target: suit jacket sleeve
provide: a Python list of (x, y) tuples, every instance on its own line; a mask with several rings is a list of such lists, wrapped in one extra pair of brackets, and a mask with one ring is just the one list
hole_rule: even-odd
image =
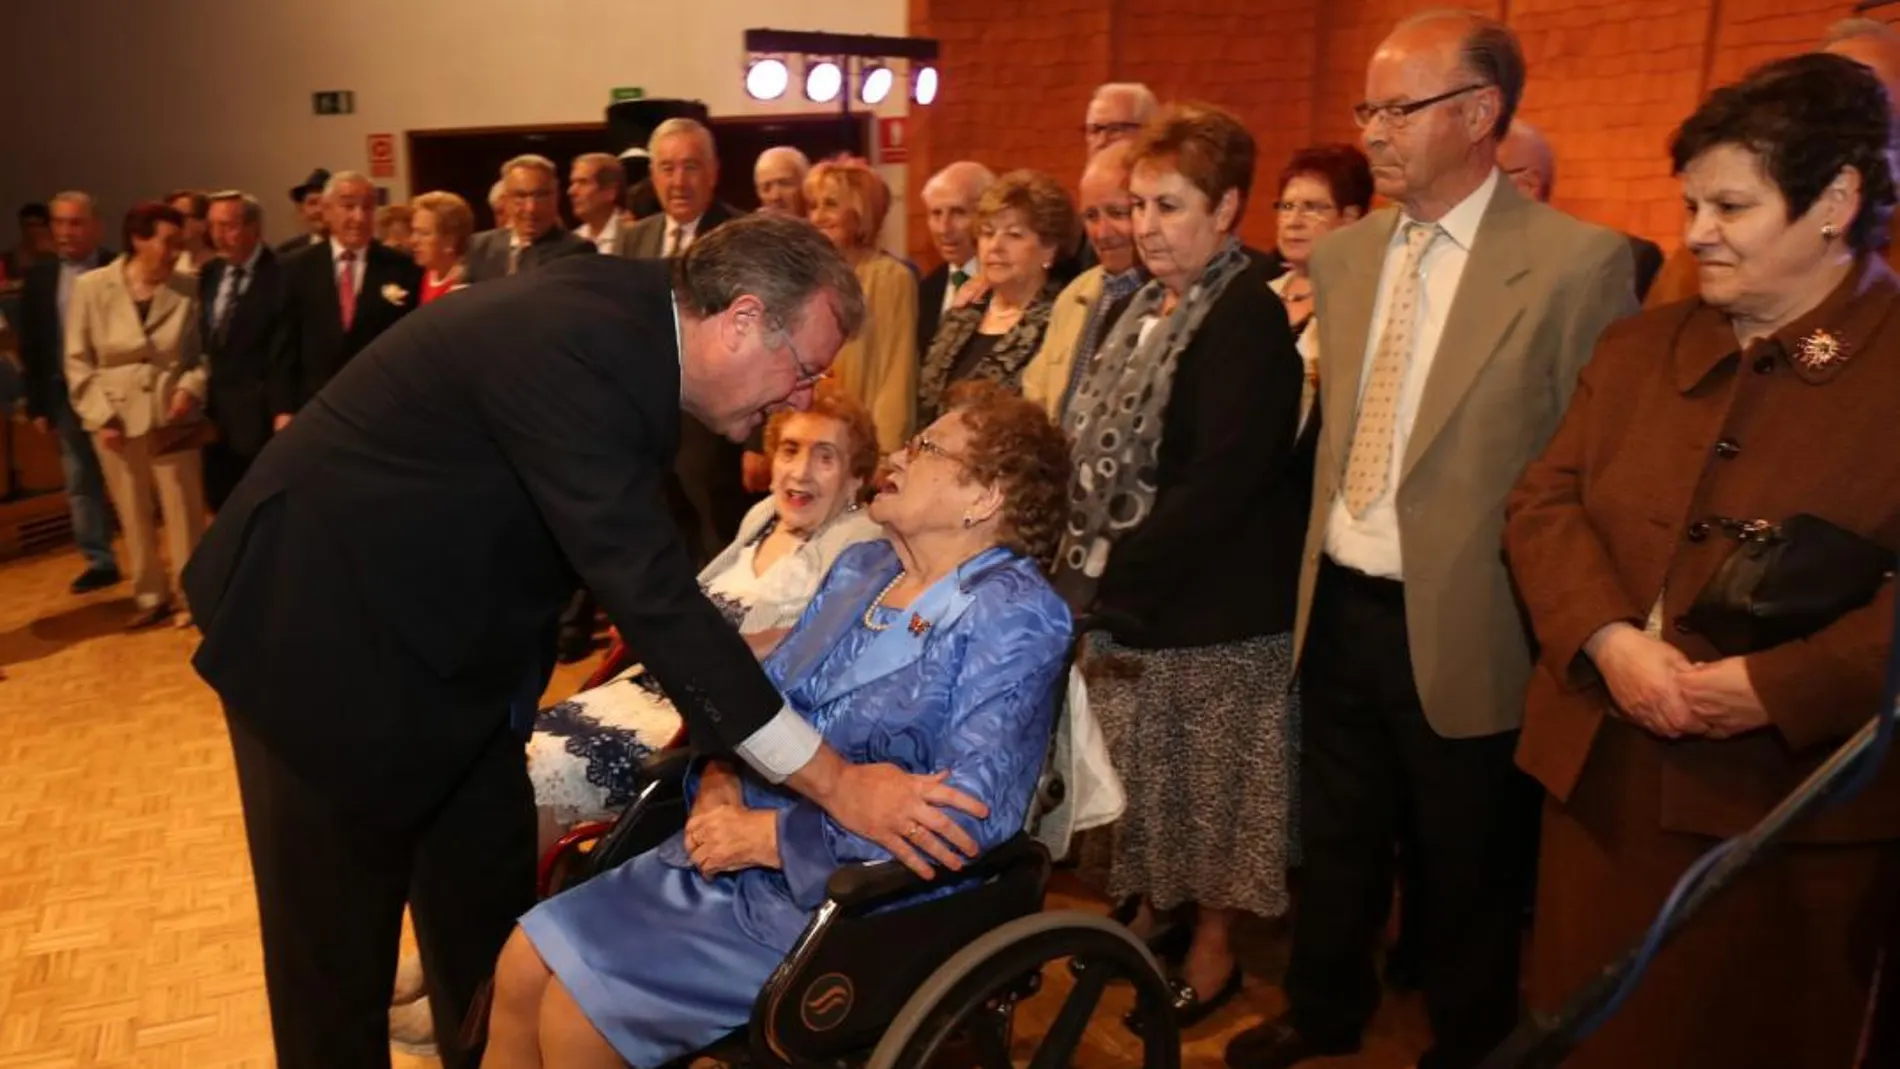
[(1291, 464), (1298, 428), (1303, 369), (1282, 303), (1266, 288), (1257, 272), (1247, 271), (1234, 280), (1183, 355), (1164, 423), (1173, 426), (1175, 406), (1184, 406), (1193, 441), (1192, 452), (1178, 463), (1179, 478), (1160, 489), (1148, 518), (1111, 550), (1108, 569), (1116, 574), (1116, 604), (1101, 605), (1105, 611), (1143, 621), (1181, 586), (1182, 577), (1203, 565), (1198, 556), (1219, 531), (1237, 525), (1256, 495), (1267, 493), (1275, 481), (1293, 476)]
[[(515, 359), (497, 360), (475, 390), (485, 420), (569, 562), (680, 710), (696, 746), (713, 754), (729, 752), (778, 714), (783, 702), (740, 635), (702, 594), (677, 529), (664, 510), (661, 486), (670, 469), (665, 454), (671, 443), (654, 440), (657, 414), (646, 410), (617, 383), (607, 379), (574, 354), (534, 363)], [(652, 393), (671, 395), (670, 380), (656, 379)]]
[(65, 377), (71, 404), (86, 430), (97, 431), (116, 421), (116, 414), (109, 400), (96, 387), (97, 355), (92, 331), (99, 279), (89, 272), (75, 280), (70, 297), (65, 333), (64, 360)]
[[(991, 813), (981, 820), (951, 809), (945, 812), (986, 852), (1023, 830), (1033, 789), (1048, 749), (1054, 689), (1064, 663), (1070, 629), (1067, 615), (1053, 598), (1012, 597), (999, 585), (983, 591), (957, 627), (968, 635), (966, 649), (949, 692), (949, 709), (937, 732), (944, 741), (937, 770), (950, 773), (946, 784), (986, 803)], [(779, 814), (780, 865), (795, 904), (811, 910), (824, 902), (829, 876), (846, 863), (889, 860), (890, 854), (877, 844), (845, 830), (814, 803), (802, 799)]]
[(1596, 233), (1583, 259), (1592, 265), (1575, 292), (1564, 295), (1559, 301), (1569, 307), (1554, 368), (1559, 410), (1567, 404), (1585, 365), (1589, 362), (1607, 326), (1638, 311), (1634, 280), (1633, 256), (1628, 242), (1619, 235), (1604, 231)]
[(299, 288), (304, 271), (300, 257), (294, 254), (280, 263), (282, 298), (271, 323), (266, 378), (266, 394), (270, 412), (272, 416), (294, 414), (301, 406), (301, 318), (303, 304)]
[(52, 419), (60, 410), (58, 391), (64, 389), (63, 355), (64, 341), (58, 318), (57, 303), (58, 268), (56, 264), (50, 270), (38, 264), (28, 270), (22, 294), (21, 321), (18, 325), (22, 360), (25, 373), (27, 410), (30, 417)]

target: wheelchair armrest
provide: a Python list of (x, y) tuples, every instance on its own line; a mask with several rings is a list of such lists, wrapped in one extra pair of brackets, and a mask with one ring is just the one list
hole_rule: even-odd
[(676, 746), (655, 753), (642, 763), (642, 773), (649, 781), (676, 782), (683, 779), (695, 754), (690, 746)]
[(895, 899), (927, 891), (946, 880), (985, 879), (999, 874), (1040, 854), (1041, 846), (1026, 834), (1020, 833), (954, 872), (940, 868), (936, 879), (926, 880), (898, 861), (846, 866), (833, 873), (827, 884), (827, 896), (848, 915), (860, 915)]

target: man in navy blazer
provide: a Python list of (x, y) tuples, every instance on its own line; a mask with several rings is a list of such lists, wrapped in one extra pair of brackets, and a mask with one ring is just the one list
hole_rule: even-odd
[(330, 238), (282, 260), (285, 301), (276, 328), (267, 387), (274, 427), (279, 429), (361, 350), (419, 304), (422, 271), (409, 257), (370, 240), (376, 201), (374, 185), (361, 173), (345, 171), (332, 175), (323, 191)]
[(200, 331), (207, 361), (215, 370), (209, 381), (208, 416), (217, 431), (217, 439), (202, 451), (206, 503), (213, 512), (220, 508), (272, 434), (272, 411), (267, 391), (274, 330), (281, 321), (284, 298), (283, 272), (277, 256), (262, 240), (263, 214), (260, 202), (249, 194), (229, 190), (211, 196), (207, 216), (210, 238), (219, 255), (200, 275)]

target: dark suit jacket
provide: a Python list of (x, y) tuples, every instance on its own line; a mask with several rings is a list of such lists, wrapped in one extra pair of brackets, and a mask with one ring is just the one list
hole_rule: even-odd
[[(664, 213), (640, 218), (634, 225), (623, 247), (629, 250), (624, 254), (636, 258), (658, 258), (664, 254), (666, 232), (672, 223)], [(714, 201), (706, 210), (694, 235), (695, 240), (728, 221), (746, 213), (722, 202)]]
[(203, 640), (193, 664), (237, 717), (318, 790), (367, 820), (410, 826), (446, 797), (495, 734), (528, 724), (552, 666), (559, 617), (580, 579), (682, 710), (697, 745), (716, 752), (744, 739), (776, 715), (782, 700), (743, 641), (705, 597), (659, 498), (681, 425), (679, 368), (668, 275), (664, 264), (579, 255), (433, 303), (370, 344), (267, 448), (209, 527), (182, 580)]
[[(733, 443), (690, 418), (683, 419), (673, 481), (668, 490), (675, 518), (687, 538), (688, 552), (699, 565), (711, 562), (737, 534), (741, 521), (757, 497), (743, 489), (743, 445)], [(637, 259), (658, 259), (664, 248), (665, 230), (670, 223), (666, 215), (654, 215), (640, 220), (622, 238), (622, 247)], [(695, 241), (742, 212), (715, 201), (705, 213), (694, 236)]]
[[(1158, 497), (1147, 519), (1116, 542), (1098, 586), (1095, 609), (1108, 616), (1140, 622), (1139, 629), (1117, 629), (1117, 638), (1132, 645), (1161, 648), (1201, 646), (1291, 631), (1310, 489), (1295, 456), (1304, 370), (1281, 302), (1267, 287), (1266, 274), (1256, 260), (1229, 283), (1179, 357), (1163, 427), (1157, 467)], [(1125, 300), (1110, 312), (1111, 323), (1128, 306)]]
[(922, 277), (919, 283), (917, 302), (917, 353), (925, 355), (929, 352), (942, 318), (945, 294), (949, 284), (950, 265), (940, 263), (937, 268)]
[[(71, 411), (64, 369), (64, 325), (60, 317), (58, 303), (59, 259), (39, 260), (26, 271), (22, 287), (19, 332), (25, 396), (29, 416), (57, 422)], [(95, 251), (90, 265), (97, 267), (113, 261), (115, 253), (103, 247)]]
[[(314, 396), (363, 348), (415, 307), (420, 300), (421, 270), (410, 258), (372, 241), (366, 248), (365, 274), (350, 330), (343, 330), (332, 245), (326, 241), (282, 260), (285, 300), (275, 335), (267, 390), (272, 414), (295, 413)], [(393, 286), (402, 292), (385, 291)]]
[(1633, 255), (1636, 295), (1639, 302), (1644, 301), (1664, 262), (1664, 258), (1661, 248), (1655, 243), (1633, 235), (1626, 235)]
[(204, 355), (211, 372), (209, 380), (208, 414), (225, 446), (240, 456), (253, 457), (261, 450), (271, 434), (272, 411), (267, 393), (275, 330), (282, 320), (285, 290), (282, 265), (270, 249), (262, 249), (242, 294), (237, 297), (227, 335), (220, 339), (215, 331), (217, 298), (231, 265), (223, 259), (213, 260), (200, 275), (199, 301)]
[[(501, 228), (480, 232), (472, 238), (465, 259), (466, 278), (471, 283), (507, 277), (512, 234), (509, 229)], [(522, 251), (517, 273), (532, 269), (564, 256), (596, 253), (596, 247), (592, 243), (560, 227), (552, 227)]]
[(322, 242), (313, 242), (310, 236), (306, 233), (280, 243), (271, 250), (280, 258), (286, 257), (313, 247)]

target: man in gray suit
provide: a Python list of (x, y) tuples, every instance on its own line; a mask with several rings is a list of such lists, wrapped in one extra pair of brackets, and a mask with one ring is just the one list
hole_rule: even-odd
[(680, 255), (701, 235), (742, 213), (713, 199), (720, 169), (711, 130), (695, 120), (675, 117), (660, 124), (649, 138), (650, 176), (662, 208), (662, 214), (640, 219), (632, 228), (631, 255), (637, 258), (674, 257)]
[(1622, 237), (1525, 198), (1498, 169), (1495, 155), (1519, 102), (1525, 74), (1519, 44), (1505, 25), (1466, 12), (1421, 15), (1401, 24), (1374, 53), (1358, 118), (1379, 193), (1396, 204), (1326, 238), (1311, 258), (1319, 346), (1322, 426), (1296, 630), (1302, 700), (1302, 885), (1287, 986), (1289, 1013), (1234, 1038), (1227, 1063), (1245, 1069), (1282, 1069), (1306, 1058), (1354, 1052), (1381, 996), (1373, 956), (1392, 896), (1395, 846), (1414, 852), (1406, 896), (1418, 895), (1423, 990), (1435, 1040), (1419, 1069), (1466, 1069), (1506, 1036), (1516, 1023), (1521, 925), (1537, 809), (1536, 795), (1512, 761), (1532, 659), (1501, 552), (1504, 497), (1553, 432), (1602, 328), (1635, 309), (1631, 250)]
[(560, 224), (558, 175), (554, 163), (543, 156), (528, 154), (511, 159), (500, 169), (513, 226), (480, 232), (471, 239), (465, 263), (469, 283), (517, 274), (562, 256), (596, 252), (593, 244), (565, 230)]

